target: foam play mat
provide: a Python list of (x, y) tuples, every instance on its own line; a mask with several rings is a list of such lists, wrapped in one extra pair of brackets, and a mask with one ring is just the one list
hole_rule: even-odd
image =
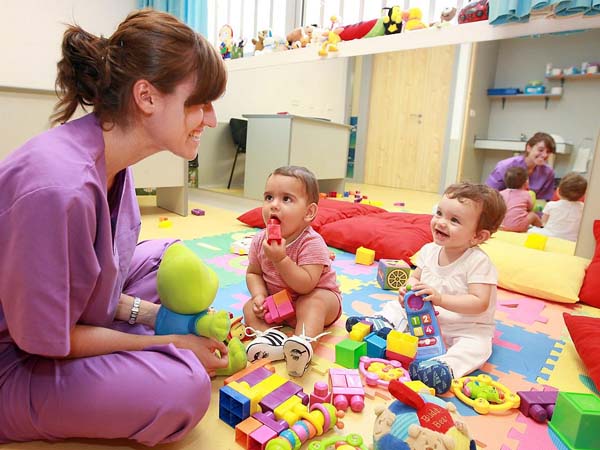
[[(496, 316), (497, 324), (492, 356), (483, 368), (473, 375), (487, 374), (492, 380), (505, 386), (513, 392), (535, 390), (555, 390), (567, 392), (597, 393), (579, 358), (564, 324), (563, 312), (599, 317), (600, 310), (578, 304), (554, 303), (499, 289)], [(398, 298), (394, 291), (381, 289), (377, 281), (377, 262), (369, 266), (355, 264), (355, 255), (331, 248), (335, 255), (333, 263), (343, 295), (344, 316), (330, 329), (331, 333), (323, 339), (313, 361), (313, 370), (326, 372), (327, 368), (333, 367), (335, 344), (348, 336), (344, 328), (345, 318), (350, 315), (370, 315), (379, 310), (383, 303)], [(459, 413), (464, 417), (470, 433), (480, 449), (543, 449), (566, 448), (556, 437), (546, 424), (538, 423), (514, 409), (502, 414), (480, 414), (448, 392), (442, 398), (455, 404)], [(243, 304), (250, 297), (244, 282), (248, 256), (230, 253), (231, 244), (255, 232), (251, 230), (224, 234), (183, 242), (216, 271), (220, 281), (220, 287), (213, 307), (230, 311), (235, 316), (240, 316)], [(226, 448), (240, 448), (233, 442)], [(366, 442), (371, 443), (371, 435), (365, 435)], [(380, 392), (380, 398), (391, 398)], [(368, 417), (367, 422), (372, 423), (373, 419)]]

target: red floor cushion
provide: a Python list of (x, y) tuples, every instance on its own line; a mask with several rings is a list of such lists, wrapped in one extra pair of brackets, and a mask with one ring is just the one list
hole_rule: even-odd
[(574, 345), (583, 363), (586, 367), (589, 375), (598, 390), (600, 390), (600, 318), (575, 315), (567, 313), (563, 313), (563, 317), (568, 330)]
[[(386, 210), (375, 206), (350, 202), (346, 201), (323, 198), (319, 202), (319, 207), (317, 216), (311, 224), (315, 231), (320, 232), (321, 227), (329, 223), (357, 216), (386, 213)], [(262, 218), (261, 207), (257, 207), (239, 216), (237, 220), (252, 227), (261, 228), (266, 227)]]
[(418, 214), (387, 212), (385, 213), (359, 216), (327, 224), (321, 228), (320, 233), (329, 245), (355, 254), (357, 247), (365, 247), (375, 251), (375, 259), (401, 259), (411, 264), (410, 257), (418, 251), (424, 244), (432, 241), (432, 236), (430, 228), (431, 215), (425, 214)]
[(594, 306), (600, 307), (600, 225), (600, 220), (595, 220), (593, 227), (593, 231), (596, 242), (596, 246), (595, 253), (591, 262), (587, 268), (585, 274), (581, 288), (579, 292), (579, 298), (581, 302)]

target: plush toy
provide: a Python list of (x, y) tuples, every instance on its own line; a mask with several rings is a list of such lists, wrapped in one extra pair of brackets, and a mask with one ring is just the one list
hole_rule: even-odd
[(404, 30), (409, 31), (427, 28), (426, 24), (422, 22), (422, 13), (420, 8), (413, 7), (403, 13), (403, 18), (405, 22)]
[[(156, 335), (179, 334), (194, 334), (223, 341), (227, 338), (230, 328), (230, 314), (225, 311), (216, 311), (209, 309), (216, 295), (218, 288), (218, 279), (216, 273), (202, 262), (191, 250), (181, 243), (174, 243), (165, 252), (157, 273), (157, 288), (161, 303), (157, 316), (155, 326)], [(246, 357), (245, 348), (238, 338), (234, 338), (228, 343), (229, 367), (216, 372), (220, 375), (227, 375), (237, 372), (246, 366)]]
[(403, 383), (397, 380), (392, 380), (389, 385), (388, 390), (396, 399), (387, 406), (376, 411), (377, 416), (373, 432), (374, 450), (414, 450), (428, 448), (435, 448), (439, 450), (476, 450), (475, 441), (470, 438), (465, 424), (461, 419), (454, 404), (445, 402), (434, 396), (424, 393), (416, 393)]
[(355, 24), (347, 25), (333, 29), (339, 35), (342, 41), (347, 41), (355, 39), (367, 38), (391, 34), (396, 34), (401, 32), (402, 28), (402, 12), (399, 6), (383, 8), (383, 15), (379, 18), (366, 21), (362, 21)]
[(321, 56), (327, 56), (329, 52), (337, 52), (338, 50), (337, 44), (342, 40), (339, 35), (333, 31), (329, 31), (327, 39), (322, 45), (318, 53), (320, 57)]
[(442, 10), (440, 17), (440, 21), (436, 22), (430, 24), (430, 27), (434, 27), (441, 28), (449, 26), (452, 19), (456, 16), (457, 10), (455, 7), (447, 7)]
[(290, 49), (303, 48), (307, 46), (311, 41), (313, 30), (313, 26), (306, 26), (302, 27), (299, 27), (291, 31), (286, 37)]

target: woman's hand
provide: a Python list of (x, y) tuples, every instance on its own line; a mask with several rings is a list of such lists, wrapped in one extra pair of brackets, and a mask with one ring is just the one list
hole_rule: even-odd
[(252, 309), (257, 318), (263, 319), (264, 317), (265, 312), (264, 308), (265, 296), (261, 294), (255, 296), (251, 298), (252, 304)]
[(191, 350), (196, 356), (211, 377), (216, 376), (216, 370), (222, 368), (226, 368), (229, 362), (227, 346), (223, 342), (217, 341), (211, 338), (206, 338), (190, 334), (188, 335), (176, 335), (176, 347), (183, 348)]

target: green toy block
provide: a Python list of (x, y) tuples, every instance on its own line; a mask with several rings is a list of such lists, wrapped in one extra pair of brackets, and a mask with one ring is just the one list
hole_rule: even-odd
[(358, 342), (348, 338), (336, 344), (335, 349), (335, 363), (346, 368), (356, 369), (359, 365), (360, 356), (366, 356), (367, 352), (367, 345), (365, 341)]
[(600, 435), (597, 433), (600, 428), (600, 398), (594, 394), (587, 393), (559, 392), (557, 398), (552, 418), (548, 425), (569, 449), (577, 450), (592, 449), (596, 449), (600, 448)]

